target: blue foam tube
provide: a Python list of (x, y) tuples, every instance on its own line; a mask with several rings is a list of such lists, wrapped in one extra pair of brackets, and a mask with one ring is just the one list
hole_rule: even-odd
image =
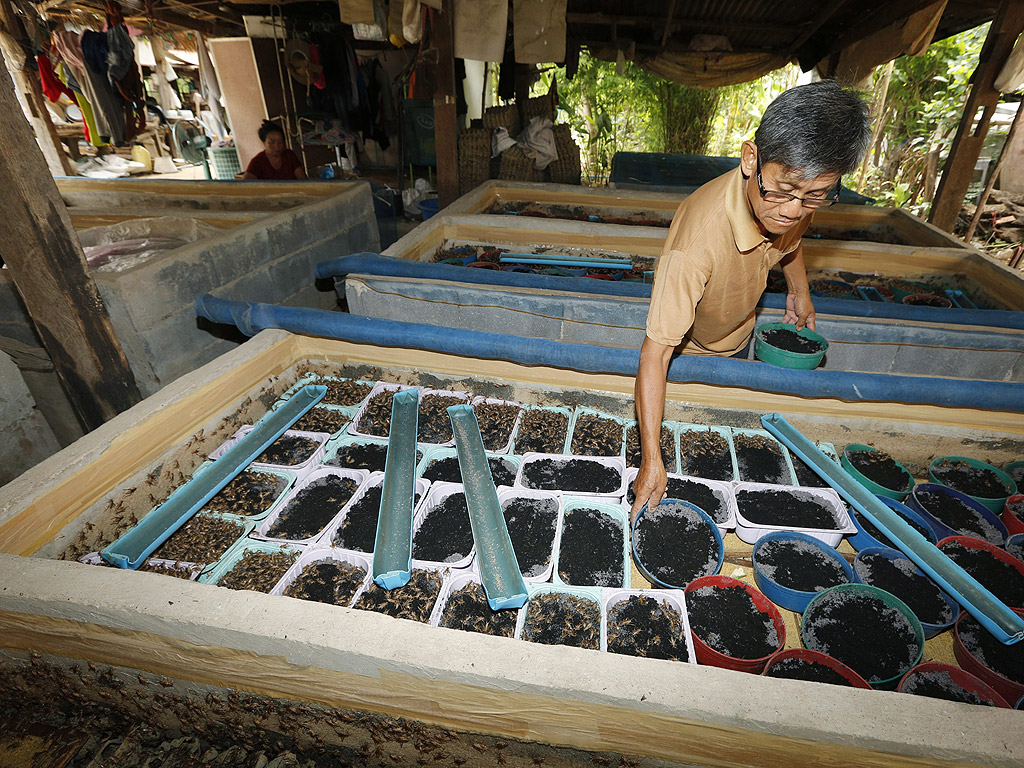
[(415, 473), (419, 394), (418, 390), (410, 389), (395, 393), (393, 400), (386, 461), (372, 567), (372, 575), (375, 582), (386, 590), (404, 586), (411, 579), (413, 516), (416, 477)]
[[(372, 318), (322, 310), (232, 301), (205, 294), (196, 298), (196, 314), (214, 322), (235, 325), (248, 336), (268, 328), (278, 328), (296, 333), (384, 346), (417, 348), (471, 357), (506, 360), (525, 365), (539, 365), (590, 372), (613, 373), (634, 376), (638, 370), (639, 350), (607, 347)], [(668, 380), (701, 383), (791, 394), (806, 397), (825, 397), (851, 401), (884, 401), (1017, 411), (1024, 410), (1024, 384), (838, 371), (785, 369), (758, 362), (738, 359), (679, 355), (669, 365)]]

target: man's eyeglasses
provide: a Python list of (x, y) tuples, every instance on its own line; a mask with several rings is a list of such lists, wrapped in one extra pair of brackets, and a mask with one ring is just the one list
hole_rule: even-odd
[(799, 200), (804, 207), (814, 209), (830, 206), (838, 202), (841, 188), (841, 181), (837, 183), (835, 190), (830, 196), (818, 198), (803, 198), (781, 191), (765, 189), (762, 181), (760, 156), (756, 162), (756, 178), (760, 196), (767, 202), (779, 204), (784, 204), (794, 200)]

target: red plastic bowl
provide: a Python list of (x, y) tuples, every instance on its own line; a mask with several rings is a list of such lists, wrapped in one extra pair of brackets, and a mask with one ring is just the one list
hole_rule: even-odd
[(1024, 501), (1024, 494), (1016, 494), (1008, 498), (1001, 515), (1001, 518), (1010, 535), (1024, 533), (1024, 522), (1010, 511), (1011, 504), (1018, 504)]
[(775, 664), (786, 659), (795, 658), (809, 662), (817, 663), (830, 668), (846, 679), (852, 687), (872, 690), (871, 686), (864, 678), (851, 668), (840, 661), (822, 652), (804, 648), (793, 648), (779, 651), (770, 657), (761, 674), (767, 676), (770, 668)]
[(710, 575), (697, 578), (686, 586), (684, 593), (689, 593), (707, 586), (718, 588), (741, 588), (748, 592), (759, 612), (769, 614), (773, 622), (779, 639), (778, 646), (772, 653), (758, 659), (744, 659), (728, 656), (714, 649), (706, 643), (691, 629), (697, 661), (702, 664), (757, 674), (761, 673), (769, 659), (785, 646), (786, 630), (782, 616), (777, 607), (755, 587), (734, 578), (718, 575)]
[(901, 679), (897, 688), (897, 692), (904, 692), (904, 687), (912, 676), (917, 673), (939, 672), (944, 671), (948, 673), (953, 683), (967, 691), (974, 693), (994, 706), (1000, 708), (1011, 708), (1005, 698), (994, 688), (975, 675), (965, 670), (955, 666), (938, 662), (924, 662), (910, 669)]
[[(1014, 557), (1004, 550), (976, 537), (962, 536), (952, 536), (941, 539), (937, 545), (940, 550), (944, 549), (944, 545), (952, 543), (958, 543), (965, 547), (983, 550), (990, 553), (995, 558), (1012, 566), (1024, 579), (1024, 562)], [(1013, 608), (1024, 608), (1024, 606), (1009, 606)]]
[[(961, 623), (969, 614), (964, 610), (954, 626), (954, 655), (957, 661), (963, 669), (977, 677), (990, 686), (1007, 701), (1016, 701), (1024, 695), (1024, 685), (1008, 678), (985, 665), (966, 648), (961, 640), (959, 631)], [(1024, 610), (1014, 609), (1015, 613), (1024, 617)]]

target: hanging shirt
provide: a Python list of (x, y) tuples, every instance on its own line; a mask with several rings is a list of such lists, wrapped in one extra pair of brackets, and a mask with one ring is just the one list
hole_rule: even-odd
[(267, 157), (265, 152), (261, 152), (251, 159), (245, 171), (254, 175), (261, 180), (296, 180), (295, 171), (303, 166), (298, 156), (291, 149), (284, 149), (281, 158), (281, 168), (274, 168)]

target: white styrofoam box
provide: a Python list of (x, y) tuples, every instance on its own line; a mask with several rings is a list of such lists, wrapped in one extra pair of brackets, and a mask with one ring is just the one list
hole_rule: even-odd
[[(341, 548), (333, 544), (334, 538), (343, 525), (349, 512), (361, 499), (369, 489), (382, 485), (384, 478), (384, 472), (368, 473), (366, 481), (360, 486), (343, 510), (321, 534), (316, 543), (321, 546), (328, 547)], [(413, 511), (414, 517), (419, 508), (426, 502), (430, 487), (430, 482), (420, 479), (416, 479), (415, 486), (414, 507)], [(372, 557), (373, 551), (362, 553)], [(361, 553), (357, 550), (344, 549), (348, 551)]]
[[(328, 442), (321, 464), (328, 466), (334, 466), (330, 463), (341, 450), (350, 446), (369, 445), (383, 446), (385, 450), (385, 458), (389, 442), (387, 438), (367, 437), (359, 437), (345, 434), (333, 438)], [(425, 453), (430, 447), (417, 445), (417, 466)], [(370, 472), (383, 472), (386, 467), (386, 457), (384, 466), (380, 470), (360, 468)], [(338, 467), (342, 468), (357, 468), (355, 467)]]
[[(514, 487), (532, 490), (555, 490), (579, 496), (608, 497), (622, 497), (625, 493), (625, 461), (620, 457), (585, 457), (563, 454), (549, 454), (527, 453), (523, 457), (515, 482)], [(606, 493), (589, 492), (584, 490), (567, 488), (551, 489), (532, 489), (523, 484), (524, 474), (530, 464), (547, 459), (557, 462), (567, 462), (571, 460), (578, 460), (586, 462), (591, 462), (615, 469), (619, 476), (619, 483), (616, 488)]]
[(602, 593), (601, 588), (575, 587), (556, 584), (547, 584), (527, 583), (528, 597), (527, 601), (520, 610), (515, 633), (515, 639), (523, 639), (522, 635), (530, 603), (535, 597), (542, 594), (553, 593), (565, 594), (583, 598), (592, 601), (597, 609), (599, 615), (598, 622), (598, 650), (600, 650), (600, 616)]
[(603, 589), (602, 597), (601, 651), (608, 651), (607, 643), (608, 633), (608, 613), (617, 603), (627, 600), (632, 596), (649, 597), (654, 599), (663, 604), (669, 610), (673, 610), (681, 617), (682, 629), (687, 651), (687, 663), (697, 664), (685, 601), (683, 590), (649, 589)]
[[(418, 464), (416, 472), (417, 477), (422, 477), (433, 462), (449, 458), (458, 458), (457, 447), (429, 447), (424, 450), (422, 458)], [(522, 458), (511, 454), (502, 454), (486, 452), (487, 460), (497, 459), (511, 466), (513, 482)], [(456, 482), (454, 481), (440, 481), (430, 480), (430, 482)], [(512, 487), (500, 485), (496, 483), (496, 487)]]
[(506, 454), (510, 452), (514, 436), (523, 411), (523, 405), (519, 402), (479, 396), (475, 396), (471, 401), (471, 405), (475, 408), (479, 405), (483, 404), (496, 405), (506, 405), (513, 406), (519, 409), (515, 419), (507, 441), (502, 445), (493, 449), (487, 449), (485, 444), (485, 448), (488, 453)]
[[(435, 627), (439, 626), (449, 599), (454, 594), (471, 584), (481, 584), (479, 575), (472, 571), (463, 571), (452, 574), (445, 582), (431, 615), (430, 624)], [(502, 609), (516, 612), (516, 620), (513, 630), (513, 636), (519, 621), (519, 615), (523, 609), (510, 609)]]
[[(724, 522), (716, 524), (722, 534), (736, 527), (736, 502), (732, 483), (705, 479), (700, 477), (690, 476), (673, 473), (668, 473), (667, 478), (672, 479), (684, 480), (706, 486), (712, 490), (714, 494), (722, 500), (725, 505), (728, 517)], [(635, 480), (638, 473), (638, 468), (627, 468), (626, 473), (626, 492), (622, 498), (621, 504), (628, 514), (632, 506), (628, 499), (629, 490)], [(709, 516), (713, 518), (712, 513), (705, 510)]]
[[(673, 460), (665, 464), (666, 471), (670, 473), (679, 473), (679, 457), (678, 434), (679, 422), (665, 421), (664, 419), (661, 426), (668, 431), (672, 441), (672, 448)], [(626, 454), (627, 440), (629, 429), (636, 427), (639, 431), (639, 422), (635, 419), (626, 419), (621, 455), (625, 459), (627, 458)], [(630, 469), (627, 459), (627, 469)]]
[(352, 435), (362, 437), (380, 438), (383, 436), (377, 435), (373, 435), (360, 431), (362, 417), (368, 405), (373, 398), (380, 393), (389, 391), (396, 393), (411, 389), (417, 389), (415, 387), (384, 382), (377, 382), (373, 389), (360, 406), (348, 428), (348, 433)]
[(524, 406), (524, 411), (521, 413), (517, 423), (510, 447), (510, 452), (519, 454), (523, 453), (517, 446), (518, 435), (523, 426), (523, 423), (526, 413), (537, 410), (565, 415), (566, 421), (566, 433), (559, 452), (561, 454), (568, 453), (569, 435), (572, 424), (573, 412), (571, 409), (559, 406)]
[(555, 523), (548, 563), (541, 573), (531, 576), (523, 575), (524, 581), (529, 582), (541, 583), (549, 581), (554, 567), (556, 546), (558, 541), (562, 522), (562, 499), (561, 494), (555, 492), (537, 491), (527, 489), (509, 488), (501, 488), (497, 493), (499, 503), (504, 513), (505, 504), (515, 498), (537, 499), (552, 500), (555, 505)]
[[(449, 497), (456, 494), (464, 494), (464, 485), (455, 483), (432, 483), (428, 495), (415, 514), (413, 524), (413, 539), (432, 511)], [(469, 552), (458, 560), (450, 562), (431, 561), (414, 558), (414, 566), (423, 565), (431, 565), (439, 567), (445, 567), (457, 570), (467, 568), (471, 565), (475, 556), (475, 542)], [(466, 525), (471, 530), (470, 520), (467, 513)]]
[[(562, 499), (561, 519), (559, 523), (554, 550), (554, 557), (552, 583), (574, 588), (582, 585), (570, 585), (559, 577), (559, 564), (561, 552), (561, 543), (565, 530), (565, 519), (574, 509), (591, 508), (611, 517), (620, 524), (622, 532), (622, 543), (623, 583), (616, 587), (627, 589), (631, 586), (631, 560), (629, 515), (620, 505), (611, 500), (599, 499), (592, 497), (576, 497), (564, 495)], [(598, 589), (604, 587), (592, 587)]]
[[(348, 563), (364, 570), (364, 582), (371, 577), (372, 569), (372, 563), (371, 559), (363, 555), (334, 548), (311, 546), (301, 554), (271, 591), (270, 595), (283, 595), (288, 587), (294, 582), (307, 566), (321, 562), (328, 561), (340, 563)], [(362, 587), (362, 583), (353, 595), (352, 599), (343, 607), (350, 607), (356, 595)]]
[[(438, 594), (438, 600), (445, 591), (446, 585), (453, 577), (453, 572), (449, 566), (438, 566), (414, 561), (412, 567), (413, 572), (420, 570), (431, 571), (439, 573), (442, 579)], [(366, 610), (359, 607), (358, 603), (364, 592), (369, 589), (375, 584), (373, 580), (371, 572), (355, 595), (352, 602), (351, 607), (362, 610)], [(425, 622), (429, 624), (435, 612), (437, 604), (437, 599), (431, 609)]]
[[(147, 558), (145, 565), (162, 567), (168, 569), (189, 572), (188, 580), (196, 581), (206, 565), (201, 563), (195, 563), (157, 558)], [(102, 558), (98, 552), (93, 552), (79, 558), (79, 562), (84, 564), (111, 567), (116, 567)]]
[(733, 451), (736, 463), (737, 473), (736, 477), (738, 482), (746, 482), (740, 473), (738, 454), (735, 445), (735, 438), (740, 435), (753, 436), (761, 436), (766, 438), (778, 446), (785, 466), (784, 477), (788, 473), (788, 482), (784, 482), (779, 485), (797, 485), (797, 480), (788, 449), (785, 445), (767, 431), (766, 430), (750, 429), (730, 428), (733, 436)]
[(586, 416), (592, 416), (604, 420), (611, 421), (619, 425), (619, 433), (620, 443), (619, 450), (614, 453), (605, 455), (624, 457), (625, 435), (625, 430), (628, 423), (626, 419), (614, 416), (600, 411), (585, 407), (580, 406), (575, 409), (569, 426), (568, 447), (567, 451), (575, 455), (584, 455), (574, 453), (573, 444), (573, 439), (580, 418)]
[[(281, 437), (290, 436), (307, 438), (315, 441), (320, 445), (306, 460), (294, 465), (279, 465), (262, 462), (252, 461), (246, 466), (254, 468), (286, 470), (296, 473), (300, 477), (306, 471), (318, 464), (324, 454), (326, 444), (330, 438), (330, 434), (298, 431), (299, 430), (286, 430)], [(215, 460), (219, 459), (243, 437), (253, 430), (254, 426), (248, 425), (239, 429), (234, 436), (216, 449), (210, 454), (209, 458)]]
[[(368, 480), (370, 474), (362, 470), (353, 470), (323, 467), (311, 472), (298, 482), (279, 506), (259, 524), (257, 528), (250, 534), (252, 538), (273, 542), (309, 545), (319, 541), (325, 530), (341, 517), (359, 490)], [(356, 488), (350, 498), (316, 534), (302, 539), (291, 539), (274, 537), (268, 534), (280, 517), (306, 488), (319, 480), (331, 476), (353, 480), (356, 484)]]
[(726, 441), (731, 465), (731, 476), (724, 478), (724, 481), (734, 481), (739, 479), (738, 470), (732, 439), (732, 432), (728, 427), (699, 425), (690, 423), (672, 422), (675, 426), (676, 438), (675, 440), (679, 473), (687, 475), (686, 469), (683, 464), (683, 454), (681, 440), (683, 434), (691, 432), (713, 432), (718, 434)]
[[(839, 495), (832, 489), (804, 487), (788, 487), (768, 484), (739, 482), (734, 484), (734, 490), (737, 500), (736, 529), (737, 536), (746, 543), (754, 544), (764, 535), (773, 531), (797, 531), (818, 539), (829, 546), (838, 547), (844, 535), (857, 533), (857, 529)], [(788, 526), (772, 526), (755, 524), (745, 519), (739, 506), (739, 494), (747, 490), (754, 491), (765, 490), (809, 496), (818, 500), (831, 511), (836, 524), (834, 529), (813, 529)]]

